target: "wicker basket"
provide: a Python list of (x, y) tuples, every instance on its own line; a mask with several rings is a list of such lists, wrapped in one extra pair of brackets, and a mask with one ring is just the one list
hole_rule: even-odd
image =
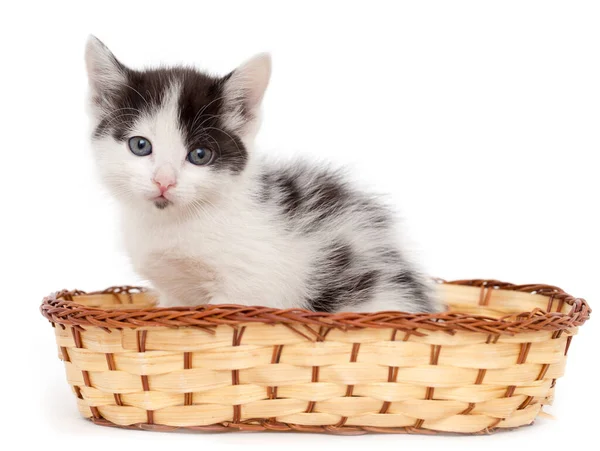
[(472, 280), (439, 283), (440, 290), (449, 307), (449, 312), (434, 315), (393, 312), (332, 314), (230, 305), (203, 306), (194, 308), (154, 308), (151, 296), (141, 288), (121, 287), (88, 294), (78, 291), (57, 293), (45, 299), (40, 311), (54, 325), (58, 347), (81, 414), (99, 424), (147, 429), (240, 430), (308, 431), (349, 434), (369, 432), (434, 432), (478, 433), (530, 424), (552, 399), (556, 379), (563, 375), (567, 353), (572, 337), (592, 312), (584, 300), (571, 297), (558, 288), (545, 285), (513, 285), (496, 281)]

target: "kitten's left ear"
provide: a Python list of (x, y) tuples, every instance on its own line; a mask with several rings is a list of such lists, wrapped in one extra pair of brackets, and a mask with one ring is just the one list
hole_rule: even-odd
[(242, 128), (248, 123), (253, 121), (257, 118), (260, 106), (269, 82), (271, 73), (271, 58), (269, 53), (261, 53), (248, 60), (224, 78), (224, 94), (228, 108), (227, 114), (229, 125), (234, 130)]

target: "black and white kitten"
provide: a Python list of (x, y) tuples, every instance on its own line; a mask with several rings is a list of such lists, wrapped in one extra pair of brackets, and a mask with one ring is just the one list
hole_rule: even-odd
[(390, 211), (370, 196), (352, 187), (339, 173), (300, 162), (287, 165), (270, 163), (254, 153), (253, 141), (259, 125), (259, 108), (271, 74), (270, 55), (259, 54), (224, 77), (214, 77), (187, 67), (160, 68), (140, 71), (123, 66), (99, 40), (91, 36), (85, 49), (90, 88), (90, 107), (94, 130), (92, 141), (101, 177), (120, 204), (125, 245), (136, 271), (149, 280), (159, 293), (161, 305), (189, 305), (220, 303), (270, 306), (280, 308), (304, 308), (324, 312), (400, 310), (408, 312), (435, 312), (443, 309), (429, 280), (417, 267), (398, 240), (397, 224)]

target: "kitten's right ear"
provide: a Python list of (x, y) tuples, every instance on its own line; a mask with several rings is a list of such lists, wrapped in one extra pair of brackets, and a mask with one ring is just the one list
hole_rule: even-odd
[(89, 82), (90, 87), (94, 96), (98, 97), (98, 100), (106, 99), (107, 95), (116, 90), (126, 82), (126, 67), (120, 63), (106, 46), (98, 39), (94, 36), (90, 35), (87, 42), (85, 53), (85, 58)]

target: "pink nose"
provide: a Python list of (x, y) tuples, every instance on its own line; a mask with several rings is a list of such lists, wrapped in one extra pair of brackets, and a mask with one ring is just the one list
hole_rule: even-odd
[(162, 195), (172, 187), (173, 187), (177, 184), (173, 181), (165, 180), (157, 180), (156, 178), (152, 181), (156, 184), (160, 191), (161, 196)]
[(172, 166), (168, 164), (163, 164), (165, 165), (160, 166), (154, 175), (152, 181), (156, 184), (160, 191), (161, 196), (172, 187), (176, 186), (176, 176)]

